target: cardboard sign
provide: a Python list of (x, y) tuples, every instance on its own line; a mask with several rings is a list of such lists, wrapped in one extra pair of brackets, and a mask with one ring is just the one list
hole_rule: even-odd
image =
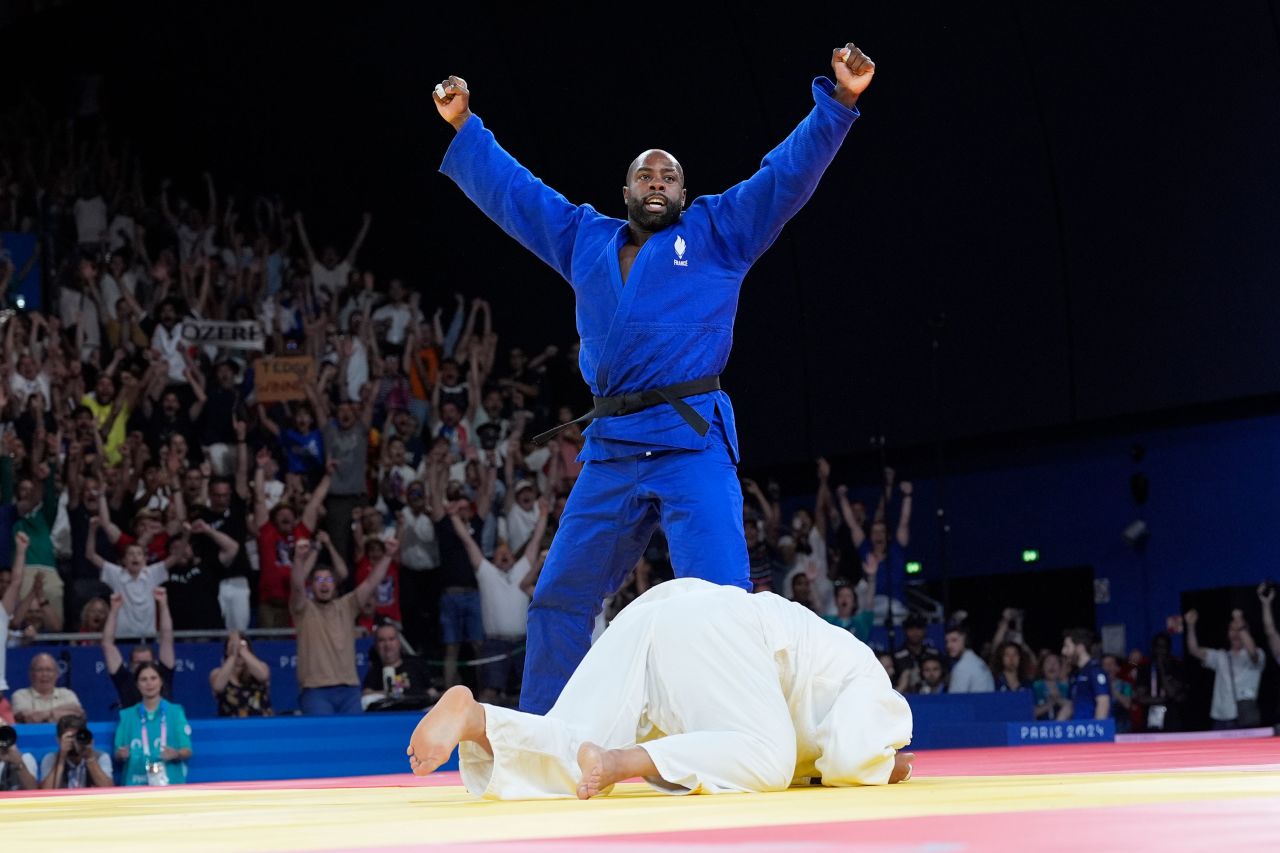
[(316, 379), (316, 361), (309, 356), (262, 357), (255, 362), (254, 379), (256, 401), (260, 403), (269, 403), (306, 400), (305, 383), (314, 383)]

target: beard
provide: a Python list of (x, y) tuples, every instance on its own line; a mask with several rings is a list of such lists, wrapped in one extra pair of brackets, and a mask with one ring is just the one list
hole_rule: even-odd
[(657, 232), (675, 223), (680, 218), (682, 211), (678, 201), (671, 199), (662, 212), (650, 212), (644, 208), (644, 199), (633, 196), (627, 203), (628, 218), (633, 223), (645, 231)]

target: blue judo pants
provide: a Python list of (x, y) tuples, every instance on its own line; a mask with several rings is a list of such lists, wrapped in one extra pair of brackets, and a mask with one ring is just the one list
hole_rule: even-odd
[(520, 710), (544, 715), (554, 704), (568, 680), (589, 649), (593, 624), (605, 598), (620, 588), (646, 548), (656, 526), (661, 525), (667, 537), (675, 575), (752, 590), (743, 529), (743, 500), (736, 467), (719, 430), (713, 430), (713, 442), (705, 451), (659, 450), (612, 460), (586, 462), (573, 489), (537, 584), (528, 614), (528, 631)]

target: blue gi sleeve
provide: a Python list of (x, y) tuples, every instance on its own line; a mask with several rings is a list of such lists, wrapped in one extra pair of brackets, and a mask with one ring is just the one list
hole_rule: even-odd
[(819, 77), (811, 84), (815, 107), (789, 136), (763, 159), (760, 169), (751, 177), (717, 196), (699, 198), (708, 205), (711, 225), (728, 262), (748, 267), (774, 242), (788, 220), (793, 217), (812, 195), (821, 176), (834, 157), (850, 127), (860, 114), (856, 108), (847, 108), (832, 97), (835, 86), (829, 78)]
[(492, 132), (485, 128), (479, 117), (473, 114), (463, 125), (451, 143), (439, 170), (453, 180), (480, 209), (506, 232), (571, 282), (571, 262), (576, 238), (583, 221), (598, 214), (589, 206), (576, 206), (543, 183), (498, 144)]

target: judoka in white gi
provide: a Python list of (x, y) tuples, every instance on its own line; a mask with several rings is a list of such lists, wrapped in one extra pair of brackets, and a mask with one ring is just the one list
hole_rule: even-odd
[(591, 649), (545, 717), (478, 703), (465, 687), (453, 687), (416, 727), (407, 750), (414, 774), (426, 775), (444, 763), (459, 744), (461, 778), (469, 791), (489, 799), (586, 798), (607, 792), (615, 782), (640, 775), (659, 790), (674, 793), (765, 792), (819, 780), (829, 786), (886, 784), (910, 777), (912, 755), (898, 752), (912, 739), (912, 713), (872, 651), (848, 631), (829, 624), (804, 607), (769, 593), (755, 594), (686, 577), (655, 586), (626, 608)]

